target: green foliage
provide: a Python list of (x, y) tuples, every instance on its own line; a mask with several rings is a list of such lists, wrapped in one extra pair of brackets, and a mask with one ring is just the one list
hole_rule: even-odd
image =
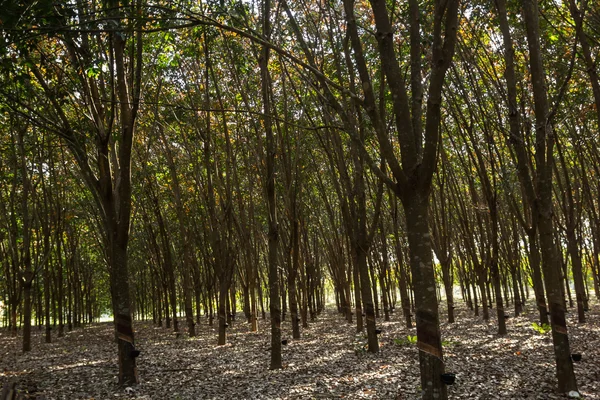
[(85, 71), (88, 77), (93, 78), (97, 78), (100, 74), (101, 69), (100, 68), (97, 64), (93, 64), (93, 65), (86, 69), (86, 71)]
[(550, 325), (545, 323), (541, 325), (535, 322), (532, 323), (532, 328), (537, 332), (542, 335), (547, 333), (551, 331), (551, 327)]
[(395, 338), (394, 341), (395, 344), (401, 346), (406, 346), (416, 344), (418, 340), (416, 335), (407, 335), (406, 338)]

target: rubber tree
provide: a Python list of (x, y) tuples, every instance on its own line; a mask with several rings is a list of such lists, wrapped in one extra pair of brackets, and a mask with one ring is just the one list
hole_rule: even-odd
[(436, 175), (437, 190), (433, 193), (433, 200), (431, 204), (431, 210), (432, 214), (430, 220), (432, 239), (432, 247), (439, 261), (444, 285), (447, 304), (448, 323), (455, 323), (454, 308), (454, 298), (453, 294), (454, 282), (454, 277), (452, 265), (452, 258), (453, 254), (452, 243), (452, 238), (453, 234), (449, 211), (451, 207), (447, 198), (446, 188), (448, 178), (447, 167), (448, 160), (446, 155), (442, 152), (442, 164), (440, 170)]
[[(277, 222), (275, 183), (275, 162), (276, 150), (271, 117), (271, 100), (272, 90), (269, 66), (270, 47), (263, 44), (259, 61), (261, 76), (261, 93), (263, 104), (263, 118), (265, 137), (266, 196), (268, 208), (268, 274), (271, 324), (271, 352), (270, 369), (282, 369), (281, 347), (281, 306), (277, 256), (279, 237)], [(264, 0), (262, 14), (262, 36), (268, 41), (271, 36), (271, 0)]]
[[(505, 312), (502, 297), (499, 266), (499, 246), (498, 207), (498, 150), (495, 137), (495, 130), (489, 121), (493, 120), (486, 110), (486, 94), (477, 83), (476, 72), (480, 81), (487, 83), (487, 79), (478, 68), (466, 69), (462, 79), (454, 75), (454, 83), (460, 88), (459, 93), (463, 94), (464, 98), (469, 98), (466, 87), (469, 86), (476, 102), (469, 102), (465, 106), (465, 111), (457, 109), (458, 101), (453, 102), (453, 115), (455, 119), (459, 135), (462, 139), (468, 157), (472, 166), (476, 170), (481, 189), (482, 199), (487, 207), (484, 215), (477, 213), (477, 222), (485, 227), (481, 233), (486, 239), (486, 243), (481, 252), (483, 261), (490, 273), (492, 283), (494, 287), (498, 326), (498, 331), (500, 335), (506, 334)], [(470, 55), (461, 52), (463, 64), (469, 65)], [(473, 194), (476, 190), (471, 175), (467, 174)], [(484, 316), (486, 312), (484, 301)], [(476, 205), (476, 199), (472, 199)], [(466, 80), (466, 85), (462, 83)]]
[[(6, 92), (2, 93), (17, 112), (26, 111), (35, 124), (61, 140), (71, 152), (87, 187), (91, 192), (101, 226), (103, 248), (109, 267), (116, 342), (118, 346), (119, 384), (133, 384), (137, 382), (135, 357), (139, 354), (135, 349), (129, 289), (128, 248), (132, 204), (131, 157), (141, 91), (142, 59), (142, 34), (135, 16), (142, 15), (142, 1), (122, 2), (111, 0), (100, 4), (94, 3), (61, 4), (48, 6), (45, 2), (35, 6), (44, 8), (36, 11), (48, 17), (39, 23), (46, 24), (44, 34), (14, 38), (13, 51), (20, 52), (24, 70), (34, 85), (29, 85), (29, 96), (17, 98)], [(19, 21), (6, 21), (17, 26), (31, 16), (28, 9), (23, 11)], [(99, 28), (95, 25), (98, 18), (105, 21)], [(75, 29), (90, 24), (94, 29)]]
[[(341, 182), (332, 181), (341, 206), (343, 221), (351, 252), (352, 274), (354, 283), (357, 323), (357, 331), (362, 331), (363, 325), (361, 309), (364, 309), (366, 320), (369, 352), (377, 352), (379, 348), (376, 330), (376, 318), (372, 285), (367, 262), (368, 255), (378, 223), (383, 195), (383, 184), (378, 188), (375, 203), (375, 209), (371, 229), (367, 229), (367, 214), (365, 172), (369, 157), (365, 154), (363, 143), (367, 133), (360, 105), (356, 98), (345, 93), (342, 99), (338, 99), (330, 89), (324, 76), (318, 76), (325, 89), (324, 106), (332, 109), (342, 121), (345, 132), (355, 139), (349, 145), (349, 156), (346, 157), (344, 144), (340, 132), (336, 129), (329, 130), (332, 140), (325, 145), (330, 167), (336, 170)], [(312, 67), (316, 65), (315, 54), (302, 34), (300, 25), (285, 1), (283, 7), (287, 14), (300, 47)], [(353, 78), (356, 74), (354, 64), (350, 54), (351, 48), (347, 40), (342, 45), (344, 57), (336, 53), (336, 74), (342, 75), (342, 63), (346, 66), (349, 76), (350, 93), (355, 91)], [(329, 126), (333, 124), (334, 116), (327, 108), (323, 114)], [(329, 31), (329, 40), (333, 43), (332, 31)]]
[[(545, 68), (540, 44), (539, 11), (537, 0), (525, 0), (523, 4), (522, 14), (525, 22), (534, 105), (535, 119), (535, 184), (528, 189), (528, 200), (533, 204), (542, 258), (543, 276), (549, 308), (556, 363), (556, 371), (559, 391), (564, 392), (577, 391), (577, 385), (570, 353), (569, 339), (566, 324), (564, 298), (561, 288), (560, 265), (554, 234), (552, 185), (553, 175), (555, 135), (553, 120), (547, 93)], [(506, 73), (507, 87), (516, 94), (516, 83), (514, 71), (513, 47), (506, 15), (506, 5), (504, 0), (496, 1), (505, 47)], [(511, 135), (515, 136), (510, 142), (519, 157), (523, 157), (525, 152), (522, 132), (511, 129)], [(516, 97), (511, 95), (509, 99), (509, 109), (513, 124), (518, 116)], [(526, 182), (532, 182), (531, 176), (524, 160), (519, 160), (519, 172)]]
[[(440, 377), (444, 370), (430, 235), (428, 223), (429, 201), (433, 177), (439, 157), (442, 93), (446, 73), (452, 62), (458, 26), (458, 0), (435, 1), (433, 8), (431, 40), (431, 62), (429, 66), (429, 83), (426, 94), (422, 82), (423, 65), (421, 45), (424, 26), (420, 26), (423, 14), (418, 0), (409, 0), (410, 92), (400, 64), (391, 17), (392, 13), (386, 1), (371, 0), (370, 4), (375, 24), (375, 37), (377, 41), (377, 51), (391, 96), (390, 107), (393, 111), (393, 119), (396, 137), (392, 138), (377, 104), (372, 78), (363, 49), (364, 44), (359, 36), (353, 0), (344, 0), (344, 6), (347, 28), (364, 96), (363, 106), (373, 126), (382, 157), (386, 160), (391, 174), (385, 174), (372, 163), (366, 162), (401, 200), (405, 213), (410, 262), (414, 289), (422, 395), (424, 399), (436, 398), (447, 399), (447, 390)], [(400, 150), (398, 155), (392, 140), (396, 140)], [(425, 111), (423, 107), (424, 97), (426, 101)]]
[[(363, 42), (358, 30), (353, 0), (343, 1), (346, 24), (346, 33), (363, 94), (360, 98), (353, 92), (333, 82), (320, 73), (301, 35), (296, 35), (313, 73), (324, 93), (324, 98), (340, 117), (345, 131), (350, 135), (366, 165), (400, 198), (405, 211), (410, 263), (414, 287), (422, 394), (423, 398), (447, 398), (446, 389), (440, 377), (444, 370), (439, 321), (428, 219), (429, 198), (433, 174), (437, 166), (440, 135), (442, 92), (445, 76), (453, 57), (458, 25), (458, 0), (436, 1), (433, 6), (431, 41), (431, 62), (429, 66), (429, 84), (426, 95), (425, 116), (423, 112), (424, 89), (422, 80), (423, 64), (421, 49), (422, 37), (421, 21), (422, 13), (417, 0), (409, 1), (410, 53), (410, 97), (407, 83), (401, 66), (390, 15), (396, 15), (388, 9), (388, 3), (381, 0), (370, 0), (371, 10), (375, 23), (377, 46), (376, 53), (379, 57), (382, 71), (387, 87), (389, 103), (381, 107), (377, 100), (371, 71), (367, 62)], [(339, 90), (360, 104), (371, 124), (382, 156), (388, 166), (390, 173), (384, 173), (366, 150), (362, 136), (355, 134), (354, 116), (348, 113), (333, 94), (333, 90)], [(386, 109), (388, 104), (391, 110), (393, 131), (388, 131), (382, 108)]]

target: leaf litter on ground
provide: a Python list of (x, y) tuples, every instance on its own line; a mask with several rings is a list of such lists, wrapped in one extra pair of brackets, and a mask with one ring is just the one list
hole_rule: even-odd
[[(302, 330), (302, 339), (292, 339), (290, 321), (282, 323), (283, 337), (288, 339), (288, 345), (282, 346), (283, 370), (270, 370), (270, 321), (259, 321), (260, 330), (254, 334), (240, 317), (228, 328), (228, 344), (217, 347), (217, 331), (204, 320), (197, 327), (198, 336), (194, 338), (174, 334), (168, 329), (154, 326), (151, 322), (136, 322), (136, 344), (141, 353), (137, 361), (140, 384), (125, 389), (117, 385), (117, 362), (112, 323), (92, 324), (67, 332), (63, 338), (53, 337), (53, 343), (45, 344), (43, 330), (33, 329), (32, 352), (22, 353), (20, 337), (13, 337), (5, 330), (0, 330), (0, 384), (10, 381), (17, 382), (17, 388), (35, 398), (56, 399), (237, 399), (420, 399), (420, 378), (415, 328), (406, 329), (401, 313), (392, 313), (390, 323), (378, 318), (380, 350), (376, 355), (366, 352), (366, 334), (356, 332), (355, 324), (349, 324), (331, 307)], [(535, 329), (536, 311), (530, 308), (524, 315), (507, 320), (508, 335), (497, 336), (495, 320), (484, 321), (464, 307), (455, 309), (457, 323), (441, 323), (446, 371), (456, 373), (456, 383), (448, 387), (449, 399), (563, 399), (567, 396), (557, 392), (551, 333), (542, 333)], [(593, 302), (585, 324), (576, 324), (576, 312), (571, 308), (568, 313), (571, 350), (582, 354), (582, 360), (574, 365), (580, 393), (584, 399), (600, 399), (600, 306)]]

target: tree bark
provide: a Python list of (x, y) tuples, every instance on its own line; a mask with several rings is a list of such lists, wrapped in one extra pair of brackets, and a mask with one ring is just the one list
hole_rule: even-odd
[(525, 198), (530, 208), (531, 226), (526, 229), (529, 241), (529, 260), (532, 271), (532, 277), (537, 306), (539, 311), (541, 323), (548, 323), (547, 309), (540, 267), (540, 257), (537, 244), (538, 214), (535, 189), (529, 168), (530, 163), (525, 148), (524, 138), (522, 133), (517, 99), (517, 81), (514, 63), (514, 51), (508, 19), (505, 0), (496, 0), (500, 26), (502, 32), (505, 51), (505, 59), (506, 65), (505, 76), (507, 87), (507, 101), (509, 109), (509, 122), (510, 130), (509, 145), (514, 149), (517, 160), (517, 168), (518, 176), (522, 186)]
[(447, 398), (446, 386), (442, 383), (440, 376), (444, 373), (443, 355), (439, 325), (439, 318), (435, 284), (435, 278), (433, 270), (429, 228), (428, 223), (428, 197), (411, 194), (403, 203), (405, 208), (411, 270), (413, 279), (417, 326), (417, 332), (421, 377), (422, 399), (443, 399)]
[[(271, 86), (268, 66), (270, 51), (269, 46), (263, 46), (259, 63), (261, 74), (261, 91), (263, 103), (263, 117), (266, 140), (265, 156), (266, 160), (266, 194), (268, 209), (268, 267), (271, 328), (271, 354), (270, 369), (282, 369), (281, 340), (281, 305), (278, 270), (277, 253), (279, 238), (277, 221), (275, 187), (275, 142), (272, 128), (271, 111)], [(271, 0), (265, 0), (263, 4), (263, 17), (262, 33), (266, 40), (270, 40), (271, 30)]]
[(530, 59), (530, 67), (533, 90), (536, 125), (536, 175), (538, 231), (542, 253), (542, 265), (547, 296), (549, 303), (555, 357), (557, 370), (558, 388), (560, 392), (578, 391), (570, 354), (569, 339), (566, 325), (564, 299), (561, 289), (560, 266), (554, 236), (552, 189), (554, 133), (548, 105), (545, 73), (540, 45), (539, 24), (538, 18), (539, 13), (537, 0), (523, 0), (523, 16), (525, 21)]

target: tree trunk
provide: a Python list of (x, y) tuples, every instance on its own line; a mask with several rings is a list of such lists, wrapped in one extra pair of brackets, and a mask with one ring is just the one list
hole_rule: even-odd
[(571, 258), (571, 265), (575, 289), (578, 318), (579, 323), (586, 323), (586, 318), (584, 310), (587, 308), (587, 304), (582, 268), (583, 270), (581, 258), (579, 252), (579, 248), (574, 230), (567, 230), (567, 249)]
[(379, 351), (379, 346), (376, 331), (376, 321), (374, 304), (370, 281), (369, 270), (367, 263), (367, 256), (364, 245), (357, 244), (355, 248), (357, 264), (357, 268), (360, 281), (360, 287), (362, 303), (364, 307), (366, 318), (367, 332), (368, 348), (368, 352), (375, 353)]
[(554, 135), (547, 97), (545, 73), (540, 46), (539, 23), (538, 19), (539, 13), (537, 0), (524, 0), (523, 5), (523, 16), (526, 24), (527, 38), (530, 57), (530, 66), (533, 90), (536, 121), (536, 166), (537, 172), (536, 181), (538, 209), (537, 219), (540, 244), (542, 251), (542, 265), (547, 296), (549, 304), (555, 357), (557, 370), (558, 388), (560, 392), (578, 391), (570, 354), (569, 341), (565, 317), (564, 298), (560, 289), (560, 263), (554, 238), (552, 191), (553, 153)]
[(119, 384), (124, 385), (129, 385), (137, 383), (137, 372), (135, 356), (132, 355), (132, 351), (135, 350), (133, 329), (130, 305), (128, 265), (127, 260), (127, 241), (122, 238), (117, 238), (113, 236), (111, 242), (111, 281), (114, 316), (114, 320), (118, 347), (119, 375)]
[(536, 303), (539, 313), (541, 324), (549, 324), (549, 320), (548, 316), (549, 314), (546, 301), (546, 297), (544, 293), (544, 285), (540, 266), (541, 264), (541, 257), (538, 245), (537, 232), (537, 228), (528, 232), (529, 240), (529, 261), (532, 272), (533, 288), (536, 299)]
[[(266, 156), (266, 193), (268, 209), (268, 267), (271, 328), (271, 354), (270, 369), (282, 369), (281, 344), (281, 304), (277, 256), (279, 237), (277, 222), (275, 187), (275, 144), (270, 114), (271, 110), (271, 87), (268, 66), (270, 52), (269, 47), (264, 45), (259, 63), (261, 74), (261, 91), (263, 103), (263, 118), (266, 137)], [(270, 18), (271, 14), (271, 0), (265, 0), (263, 4), (263, 36), (269, 41), (271, 34)]]
[(531, 217), (531, 226), (526, 228), (529, 241), (529, 262), (531, 267), (534, 290), (541, 323), (548, 323), (547, 310), (540, 268), (540, 257), (538, 249), (536, 236), (537, 232), (537, 206), (533, 180), (529, 168), (530, 160), (524, 144), (517, 99), (517, 78), (514, 63), (514, 47), (512, 41), (505, 0), (496, 0), (500, 26), (503, 36), (506, 67), (505, 76), (507, 84), (507, 105), (509, 109), (510, 138), (509, 143), (515, 151), (517, 162), (517, 171), (524, 193), (524, 197), (529, 205)]
[(32, 274), (29, 270), (24, 277), (23, 286), (23, 301), (24, 299), (23, 308), (23, 346), (22, 348), (23, 352), (31, 351), (31, 329), (32, 307), (31, 295), (32, 283)]
[[(298, 309), (297, 290), (296, 279), (299, 268), (300, 233), (298, 220), (295, 217), (292, 223), (291, 242), (292, 257), (290, 269), (288, 272), (288, 290), (290, 310), (292, 326), (293, 336), (294, 339), (300, 339), (300, 334)], [(292, 208), (293, 208), (292, 215), (295, 215), (297, 211), (296, 207), (294, 199)]]
[(387, 245), (387, 241), (384, 222), (382, 220), (381, 225), (382, 249), (382, 264), (380, 269), (379, 280), (382, 296), (382, 300), (384, 312), (384, 321), (390, 321), (390, 306), (389, 301), (388, 290), (386, 282), (389, 269), (388, 250)]
[(454, 305), (453, 286), (454, 288), (451, 270), (451, 259), (447, 259), (440, 262), (442, 271), (447, 305), (448, 311), (448, 323), (455, 323), (454, 310)]
[(227, 315), (226, 307), (228, 291), (229, 285), (225, 282), (221, 280), (219, 284), (219, 295), (218, 316), (218, 320), (219, 324), (218, 329), (218, 345), (226, 345), (226, 337)]
[(477, 264), (475, 267), (477, 277), (477, 281), (479, 286), (481, 303), (483, 315), (483, 320), (485, 321), (489, 320), (489, 316), (488, 297), (486, 293), (486, 279), (485, 272), (482, 265), (476, 260)]
[(367, 263), (369, 271), (370, 280), (370, 284), (372, 291), (372, 298), (374, 303), (375, 313), (376, 318), (380, 318), (380, 312), (379, 297), (377, 283), (377, 278), (375, 270), (374, 262), (373, 257), (367, 256)]
[(398, 203), (395, 195), (392, 201), (392, 213), (394, 228), (394, 233), (395, 251), (397, 263), (396, 267), (399, 290), (400, 290), (400, 300), (406, 327), (410, 329), (412, 326), (412, 316), (410, 306), (410, 302), (408, 294), (407, 276), (405, 266), (404, 257), (400, 240), (400, 234), (398, 210)]
[(363, 303), (361, 297), (361, 282), (359, 277), (359, 273), (357, 257), (356, 253), (353, 253), (349, 261), (352, 272), (354, 287), (355, 308), (356, 322), (356, 332), (359, 333), (363, 332), (364, 327), (363, 314)]
[(511, 267), (511, 277), (514, 296), (514, 307), (515, 317), (519, 316), (522, 311), (522, 303), (519, 284), (518, 285), (517, 272), (517, 267)]
[[(51, 301), (50, 280), (51, 282), (49, 268), (50, 260), (44, 265), (44, 295), (45, 335), (45, 343), (51, 343), (52, 339), (51, 331), (50, 310)], [(49, 251), (49, 242), (47, 248)]]
[(428, 196), (417, 193), (412, 193), (403, 197), (409, 246), (410, 263), (413, 280), (415, 301), (419, 355), (422, 395), (422, 399), (447, 399), (446, 387), (441, 380), (441, 376), (444, 372), (443, 356), (439, 323), (438, 306), (435, 288), (435, 279), (432, 261), (432, 254), (428, 221)]

